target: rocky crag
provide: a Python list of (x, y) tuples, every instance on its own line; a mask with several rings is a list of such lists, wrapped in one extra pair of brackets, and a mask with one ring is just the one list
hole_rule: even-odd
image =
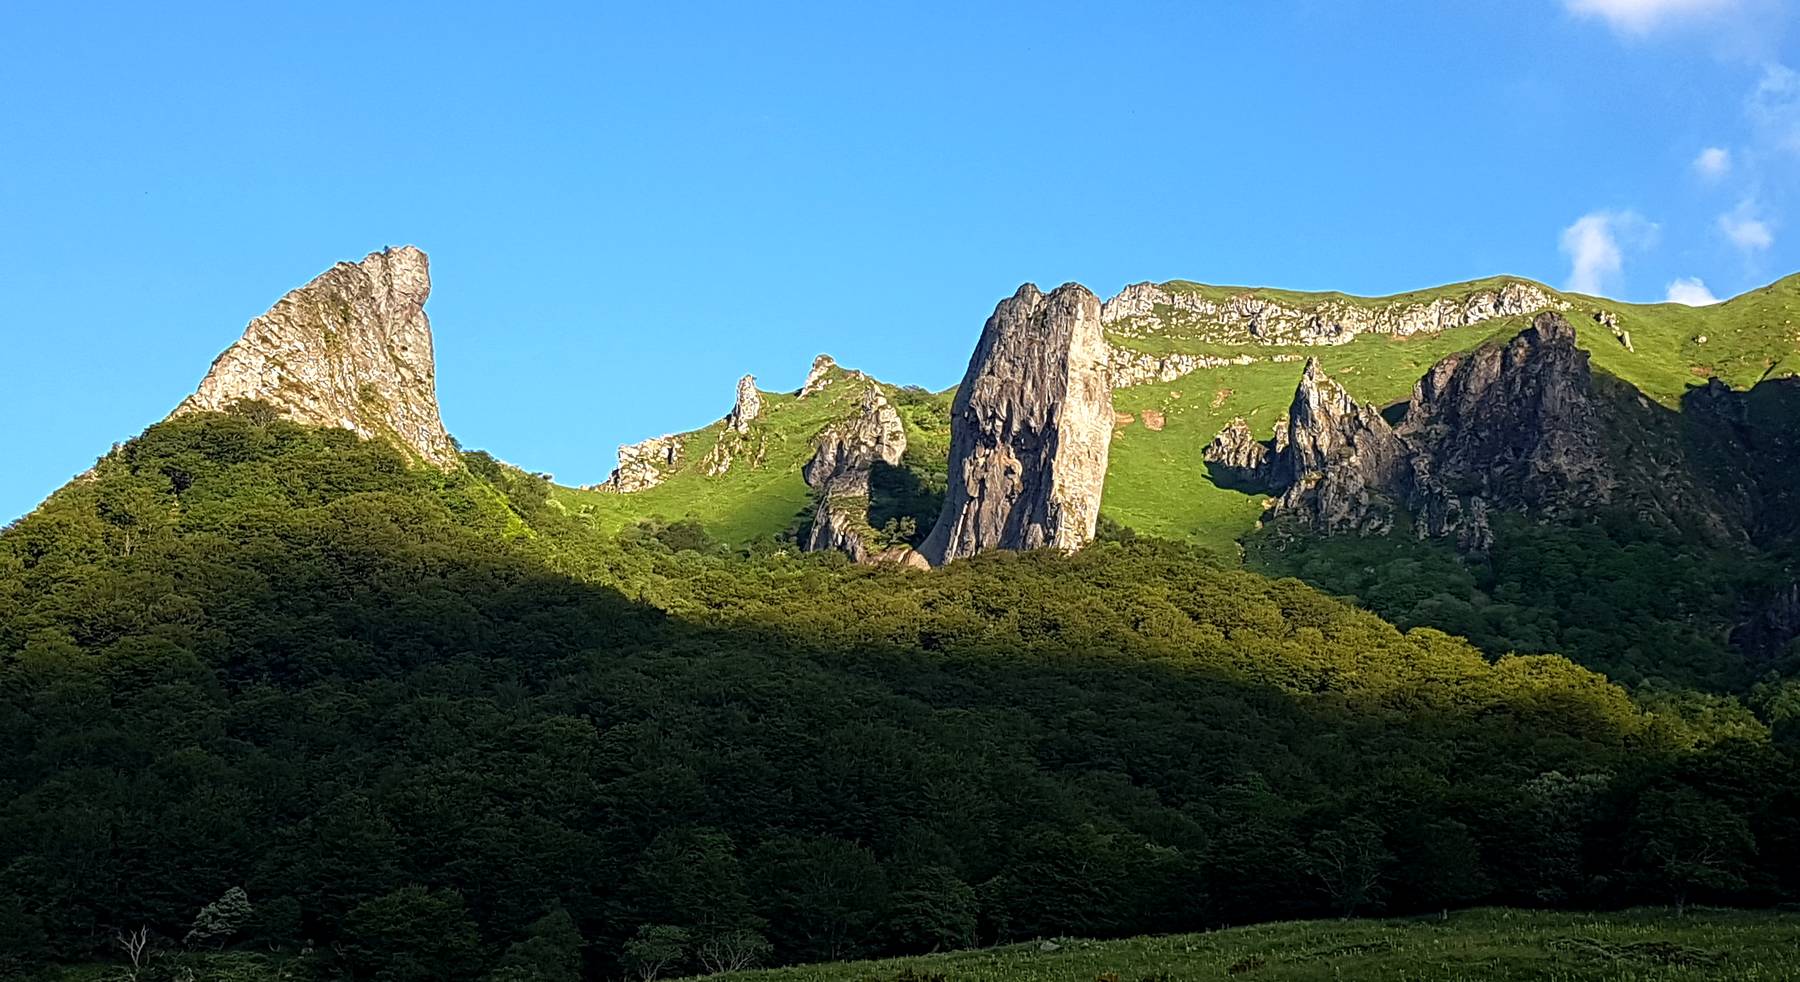
[(622, 445), (617, 450), (618, 465), (603, 484), (597, 485), (594, 489), (625, 493), (640, 491), (660, 484), (681, 462), (685, 449), (685, 439), (679, 435), (665, 435), (634, 444)]
[(1524, 281), (1507, 280), (1496, 287), (1472, 290), (1464, 296), (1410, 302), (1327, 298), (1309, 305), (1282, 301), (1250, 290), (1224, 294), (1168, 284), (1139, 283), (1128, 286), (1102, 306), (1102, 319), (1110, 331), (1125, 337), (1153, 335), (1180, 336), (1213, 343), (1245, 345), (1331, 345), (1347, 343), (1365, 332), (1403, 336), (1468, 326), (1501, 317), (1568, 309), (1569, 305), (1538, 285)]
[(1488, 514), (1499, 508), (1553, 518), (1627, 501), (1649, 518), (1701, 518), (1727, 536), (1742, 520), (1687, 475), (1672, 419), (1663, 419), (1641, 399), (1604, 393), (1569, 323), (1558, 313), (1544, 313), (1511, 341), (1444, 358), (1421, 377), (1407, 403), (1386, 412), (1355, 400), (1313, 360), (1308, 361), (1287, 416), (1279, 421), (1273, 442), (1255, 442), (1243, 420), (1233, 420), (1204, 453), (1220, 478), (1269, 490), (1273, 515), (1297, 518), (1321, 532), (1386, 533), (1405, 512), (1420, 535), (1454, 536), (1463, 548), (1480, 551), (1492, 543)]
[(287, 294), (264, 314), (250, 322), (241, 338), (218, 356), (198, 388), (171, 415), (203, 411), (224, 411), (244, 400), (264, 402), (285, 417), (305, 424), (346, 428), (363, 437), (392, 440), (417, 459), (447, 470), (461, 465), (457, 448), (443, 426), (436, 394), (432, 331), (424, 307), (431, 290), (428, 259), (420, 249), (407, 246), (374, 252), (357, 263), (339, 263), (304, 286)]
[(875, 540), (869, 517), (872, 471), (877, 465), (898, 466), (908, 445), (901, 418), (875, 384), (865, 390), (858, 416), (827, 428), (818, 438), (814, 455), (804, 468), (802, 476), (817, 496), (808, 533), (802, 545), (806, 551), (842, 551), (857, 563), (894, 562), (917, 566), (926, 565), (920, 555), (904, 545), (883, 550)]
[(1114, 418), (1108, 360), (1098, 298), (1079, 284), (1067, 284), (1046, 295), (1028, 283), (999, 305), (987, 322), (952, 406), (948, 482), (943, 511), (919, 551), (934, 566), (989, 549), (1078, 548), (1092, 539), (1097, 522)]

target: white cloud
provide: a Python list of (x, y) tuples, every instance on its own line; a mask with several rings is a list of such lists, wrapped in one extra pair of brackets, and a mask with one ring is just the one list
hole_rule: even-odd
[(1656, 226), (1632, 211), (1596, 211), (1583, 215), (1561, 233), (1560, 248), (1571, 259), (1571, 271), (1565, 289), (1599, 296), (1622, 273), (1624, 250), (1647, 247), (1656, 233)]
[(1763, 74), (1749, 98), (1747, 106), (1748, 114), (1762, 138), (1789, 152), (1800, 153), (1800, 73), (1782, 64), (1774, 63), (1765, 66)]
[(1722, 12), (1738, 6), (1737, 0), (1565, 0), (1566, 9), (1577, 15), (1603, 19), (1617, 32), (1638, 35), (1646, 34), (1671, 21)]
[(1716, 180), (1731, 172), (1732, 160), (1728, 149), (1716, 147), (1707, 147), (1700, 152), (1693, 162), (1694, 169), (1703, 177), (1709, 180)]
[(1755, 215), (1755, 205), (1749, 201), (1743, 201), (1734, 211), (1720, 216), (1718, 220), (1718, 228), (1732, 244), (1742, 251), (1749, 252), (1768, 248), (1774, 243), (1773, 234), (1769, 223)]
[(1718, 303), (1720, 299), (1715, 296), (1699, 277), (1682, 277), (1673, 281), (1667, 286), (1666, 301), (1691, 306), (1704, 306)]

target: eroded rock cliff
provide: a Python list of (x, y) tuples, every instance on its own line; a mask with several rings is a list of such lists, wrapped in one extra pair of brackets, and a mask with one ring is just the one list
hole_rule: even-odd
[(1067, 284), (1046, 295), (1029, 283), (998, 305), (985, 327), (952, 406), (948, 485), (943, 511), (920, 551), (934, 566), (987, 549), (1078, 548), (1091, 540), (1096, 526), (1114, 419), (1106, 342), (1102, 331), (1099, 299), (1079, 284)]
[(889, 562), (924, 565), (916, 552), (904, 546), (882, 549), (870, 520), (871, 475), (876, 465), (898, 466), (906, 450), (906, 436), (901, 417), (873, 383), (865, 390), (858, 415), (828, 428), (818, 437), (815, 453), (803, 469), (803, 478), (818, 494), (808, 533), (802, 547), (808, 551), (841, 550), (858, 563)]
[(299, 423), (347, 428), (366, 438), (389, 438), (420, 460), (446, 470), (460, 465), (456, 447), (443, 426), (435, 389), (435, 368), (432, 332), (424, 307), (431, 290), (428, 259), (422, 250), (409, 246), (373, 252), (358, 263), (341, 262), (280, 300), (269, 311), (250, 322), (241, 338), (218, 356), (198, 388), (173, 413), (226, 410), (242, 400), (260, 401)]
[(1221, 295), (1220, 291), (1147, 283), (1132, 284), (1105, 303), (1101, 316), (1110, 329), (1127, 336), (1152, 333), (1181, 335), (1217, 343), (1284, 345), (1343, 344), (1364, 333), (1407, 335), (1467, 326), (1500, 317), (1567, 309), (1568, 304), (1532, 282), (1510, 280), (1493, 287), (1473, 289), (1459, 297), (1442, 296), (1428, 301), (1343, 299), (1327, 298), (1311, 303), (1281, 300), (1250, 289)]
[(1271, 444), (1254, 444), (1244, 423), (1235, 419), (1205, 451), (1209, 465), (1270, 490), (1274, 514), (1296, 517), (1322, 531), (1385, 532), (1404, 509), (1421, 535), (1455, 536), (1466, 549), (1485, 549), (1492, 539), (1487, 514), (1496, 507), (1554, 517), (1613, 503), (1623, 482), (1643, 489), (1642, 507), (1659, 511), (1679, 499), (1698, 503), (1705, 498), (1655, 458), (1665, 443), (1653, 438), (1654, 422), (1601, 394), (1573, 329), (1559, 313), (1544, 313), (1510, 341), (1442, 359), (1424, 374), (1392, 426), (1379, 408), (1359, 403), (1312, 358), (1306, 365), (1291, 408)]

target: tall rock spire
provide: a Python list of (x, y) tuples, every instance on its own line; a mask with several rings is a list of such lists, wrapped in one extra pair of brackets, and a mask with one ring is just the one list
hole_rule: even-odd
[(1095, 532), (1113, 425), (1113, 411), (1099, 301), (1087, 288), (1071, 282), (1046, 295), (1029, 283), (998, 305), (985, 327), (952, 406), (948, 488), (942, 513), (920, 551), (934, 566), (987, 549), (1080, 548)]
[(408, 246), (371, 253), (359, 263), (340, 262), (304, 286), (287, 294), (266, 313), (251, 321), (241, 338), (218, 356), (200, 385), (172, 414), (225, 410), (241, 400), (263, 401), (291, 420), (313, 425), (342, 427), (366, 438), (388, 438), (421, 460), (443, 469), (458, 466), (457, 449), (443, 426), (436, 395), (433, 338), (424, 306), (430, 292), (429, 261), (421, 249)]

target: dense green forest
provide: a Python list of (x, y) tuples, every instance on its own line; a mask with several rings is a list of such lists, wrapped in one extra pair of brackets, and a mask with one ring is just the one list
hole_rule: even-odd
[[(135, 938), (155, 953), (140, 978), (180, 978), (186, 951), (273, 951), (295, 979), (509, 980), (639, 977), (939, 949), (1051, 935), (1118, 936), (1302, 917), (1427, 912), (1484, 903), (1595, 909), (1635, 903), (1763, 905), (1800, 898), (1800, 693), (1773, 680), (1737, 696), (1615, 683), (1529, 641), (1530, 618), (1470, 620), (1471, 643), (1431, 628), (1401, 629), (1294, 579), (1267, 578), (1188, 546), (1118, 534), (1077, 554), (987, 555), (926, 574), (764, 548), (727, 550), (690, 521), (603, 530), (555, 504), (548, 483), (474, 454), (452, 475), (412, 467), (388, 444), (291, 424), (250, 405), (152, 426), (0, 536), (0, 977), (28, 977), (51, 963), (125, 959)], [(1656, 657), (1687, 658), (1684, 635), (1604, 626), (1604, 608), (1574, 607), (1560, 617), (1606, 634), (1581, 643), (1652, 680)], [(1408, 625), (1432, 593), (1363, 594), (1363, 601)], [(1473, 588), (1504, 599), (1517, 575), (1463, 571)]]

